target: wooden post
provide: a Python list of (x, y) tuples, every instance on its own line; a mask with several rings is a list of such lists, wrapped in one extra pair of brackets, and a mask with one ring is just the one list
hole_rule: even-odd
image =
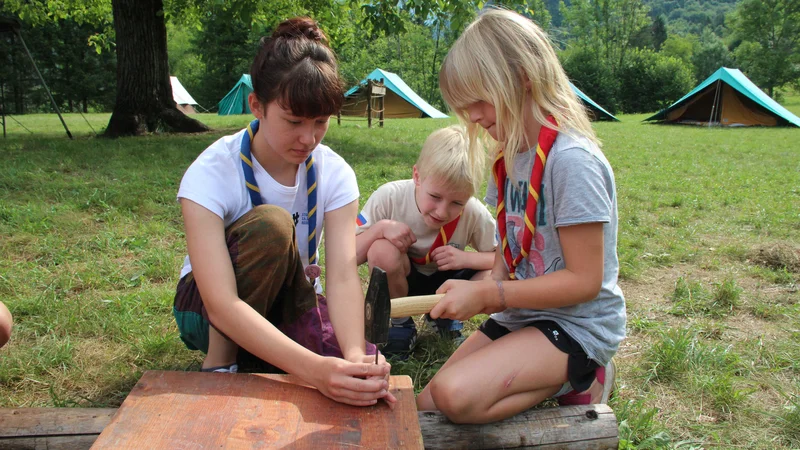
[(341, 126), (341, 111), (340, 111), (338, 112), (337, 113), (337, 125)]
[(382, 79), (381, 77), (380, 82), (383, 87), (384, 85), (383, 92), (379, 98), (379, 109), (380, 107), (379, 114), (379, 127), (383, 128), (384, 124), (384, 120), (385, 102), (384, 103), (385, 97), (385, 87), (383, 77)]
[(367, 93), (367, 112), (368, 124), (368, 128), (371, 128), (372, 118), (372, 90), (373, 84), (372, 80), (368, 80)]

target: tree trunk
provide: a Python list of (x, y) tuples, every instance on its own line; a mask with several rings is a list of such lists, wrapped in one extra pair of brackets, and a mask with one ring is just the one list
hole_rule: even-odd
[(105, 137), (113, 137), (144, 134), (148, 132), (164, 131), (183, 132), (200, 132), (209, 130), (204, 124), (188, 117), (178, 110), (173, 99), (168, 63), (166, 29), (163, 7), (163, 0), (112, 0), (112, 6), (116, 36), (117, 62), (117, 89), (114, 109), (105, 133)]

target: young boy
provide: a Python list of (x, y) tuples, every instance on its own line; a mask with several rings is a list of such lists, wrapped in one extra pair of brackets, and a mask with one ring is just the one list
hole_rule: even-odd
[[(481, 155), (470, 154), (464, 129), (457, 125), (435, 131), (426, 139), (413, 171), (413, 179), (390, 182), (379, 187), (369, 198), (359, 216), (356, 239), (358, 264), (368, 262), (371, 271), (376, 265), (387, 272), (391, 298), (433, 294), (447, 279), (480, 279), (489, 277), (494, 260), (495, 238), (495, 220), (485, 206), (472, 196), (481, 184), (483, 172)], [(387, 356), (408, 354), (416, 339), (416, 327), (412, 318), (392, 319), (387, 346), (382, 350)], [(462, 323), (444, 318), (434, 321), (428, 318), (430, 324), (444, 336), (460, 339)], [(478, 252), (464, 252), (468, 244)]]

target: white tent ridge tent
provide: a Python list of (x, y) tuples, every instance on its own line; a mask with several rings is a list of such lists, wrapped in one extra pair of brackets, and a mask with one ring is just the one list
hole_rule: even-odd
[(194, 106), (198, 105), (197, 103), (179, 81), (177, 77), (171, 76), (170, 78), (174, 100), (179, 110), (186, 114), (192, 114), (196, 112)]

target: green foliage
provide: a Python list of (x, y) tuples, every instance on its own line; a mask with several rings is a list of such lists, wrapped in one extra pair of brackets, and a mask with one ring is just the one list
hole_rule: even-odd
[(602, 58), (599, 54), (589, 47), (572, 46), (559, 54), (562, 65), (572, 82), (587, 95), (601, 106), (613, 113), (619, 111), (618, 97), (621, 87), (611, 68)]
[(725, 15), (736, 5), (737, 0), (645, 0), (646, 4), (650, 7), (652, 16), (664, 15), (667, 20), (671, 33), (682, 34), (699, 34), (704, 28), (709, 27), (721, 36), (723, 28)]
[(698, 45), (697, 37), (693, 35), (684, 36), (673, 34), (668, 37), (661, 48), (660, 54), (667, 56), (676, 58), (680, 60), (685, 64), (689, 64)]
[(628, 51), (636, 43), (632, 40), (642, 28), (650, 26), (651, 21), (647, 15), (648, 9), (641, 0), (574, 0), (562, 12), (574, 45), (590, 49), (598, 53), (603, 62), (610, 65), (612, 73), (616, 73), (621, 66), (625, 64)]
[(713, 33), (710, 28), (705, 28), (700, 36), (698, 45), (693, 54), (691, 60), (694, 70), (695, 79), (698, 84), (706, 79), (721, 67), (735, 67), (733, 55), (720, 37)]
[(646, 49), (633, 49), (624, 64), (619, 68), (617, 75), (620, 85), (618, 98), (623, 112), (647, 112), (660, 110), (678, 99), (691, 89), (694, 83), (694, 78), (691, 70), (681, 61), (675, 58), (662, 55)]
[[(98, 110), (105, 110), (113, 105), (115, 89), (115, 55), (110, 52), (98, 52), (86, 42), (89, 37), (103, 31), (100, 27), (85, 22), (80, 23), (68, 18), (55, 22), (43, 22), (35, 28), (23, 22), (20, 32), (36, 64), (60, 109), (64, 112)], [(16, 114), (22, 114), (27, 112), (52, 111), (52, 104), (19, 40), (10, 33), (3, 33), (0, 37), (0, 78), (4, 87), (6, 110)]]
[(735, 37), (743, 42), (735, 51), (736, 58), (743, 70), (756, 84), (765, 89), (770, 96), (774, 98), (775, 90), (800, 78), (800, 7), (800, 3), (795, 0), (743, 0), (730, 17), (730, 26)]

